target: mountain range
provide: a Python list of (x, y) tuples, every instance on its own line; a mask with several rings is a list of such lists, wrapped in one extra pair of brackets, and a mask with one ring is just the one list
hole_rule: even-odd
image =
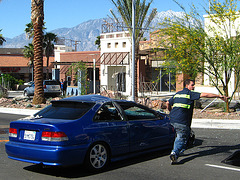
[[(57, 36), (61, 38), (65, 38), (67, 40), (73, 40), (70, 42), (76, 41), (78, 42), (77, 47), (77, 51), (92, 51), (97, 50), (97, 46), (95, 44), (96, 39), (101, 33), (101, 28), (102, 24), (104, 24), (106, 20), (106, 19), (103, 18), (99, 19), (95, 19), (86, 21), (74, 27), (70, 28), (59, 28), (51, 31), (51, 32), (56, 34)], [(13, 38), (9, 38), (5, 37), (6, 41), (1, 47), (4, 48), (25, 48), (23, 47), (27, 45), (33, 41), (28, 39), (25, 33), (23, 33)], [(169, 18), (182, 17), (184, 13), (182, 12), (177, 12), (170, 10), (166, 11), (158, 12), (156, 16), (153, 20), (151, 24), (151, 27), (157, 27), (157, 24), (164, 21), (165, 18)], [(149, 32), (145, 33), (145, 37), (149, 36)], [(154, 30), (154, 28), (150, 28), (150, 31)]]

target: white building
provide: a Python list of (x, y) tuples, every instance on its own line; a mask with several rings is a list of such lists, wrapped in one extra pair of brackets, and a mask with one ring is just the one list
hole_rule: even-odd
[(101, 58), (100, 56), (101, 64), (101, 87), (105, 87), (108, 90), (112, 90), (112, 91), (120, 93), (125, 96), (131, 96), (131, 68), (130, 70), (131, 64), (130, 56), (131, 48), (131, 39), (129, 33), (126, 31), (122, 31), (120, 32), (116, 32), (102, 33), (100, 37), (101, 37), (100, 42), (101, 40)]
[[(64, 45), (54, 45), (54, 52), (55, 62), (60, 62), (60, 53), (68, 52), (72, 52), (72, 47), (71, 47)], [(59, 64), (57, 68), (59, 69), (59, 67), (60, 69)]]
[[(240, 29), (240, 16), (233, 18), (230, 22), (227, 18), (222, 22), (214, 23), (213, 21), (214, 17), (210, 17), (209, 15), (204, 15), (204, 29), (208, 36), (213, 37), (217, 35), (218, 35), (225, 38), (235, 37), (233, 36), (239, 35)], [(217, 94), (219, 93), (217, 89), (214, 87), (212, 87), (209, 76), (205, 74), (204, 77), (204, 87), (196, 87), (196, 90), (202, 92), (212, 92)], [(233, 93), (235, 86), (235, 77), (234, 73), (232, 73), (231, 78), (229, 82), (228, 91), (229, 89), (229, 95)], [(217, 22), (217, 17), (215, 19)]]

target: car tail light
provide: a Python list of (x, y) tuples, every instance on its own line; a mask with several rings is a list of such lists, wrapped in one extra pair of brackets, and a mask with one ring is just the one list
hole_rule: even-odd
[(13, 128), (9, 128), (9, 137), (15, 137), (16, 139), (17, 135), (17, 129)]
[(43, 131), (42, 134), (42, 141), (52, 141), (56, 142), (63, 141), (67, 141), (68, 139), (67, 135), (63, 132), (55, 132)]
[(43, 89), (46, 89), (46, 85), (43, 85)]

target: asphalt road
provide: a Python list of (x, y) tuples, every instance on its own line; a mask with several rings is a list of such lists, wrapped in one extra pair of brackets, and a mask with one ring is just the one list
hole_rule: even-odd
[[(176, 179), (181, 180), (192, 179), (196, 180), (209, 179), (217, 179), (219, 180), (224, 179), (228, 180), (239, 179), (240, 175), (240, 167), (223, 163), (221, 161), (227, 158), (234, 152), (240, 149), (240, 145), (239, 141), (240, 137), (240, 130), (229, 130), (207, 129), (194, 129), (196, 136), (196, 143), (194, 147), (186, 150), (184, 155), (178, 159), (180, 160), (179, 165), (171, 165), (169, 157), (170, 150), (152, 153), (113, 163), (109, 167), (105, 172), (97, 173), (89, 173), (84, 170), (82, 166), (78, 166), (65, 168), (43, 168), (39, 166), (12, 160), (7, 158), (7, 154), (5, 152), (5, 141), (0, 141), (0, 179), (12, 180), (13, 179), (23, 180), (30, 179), (38, 180), (43, 179), (47, 180), (60, 179), (84, 179), (99, 180), (103, 179), (106, 180), (110, 179), (119, 180), (144, 180), (149, 179), (153, 180)], [(5, 115), (5, 121), (9, 120), (16, 119), (18, 115), (10, 116)], [(0, 134), (0, 139), (6, 139), (7, 135), (6, 133)], [(0, 124), (7, 122), (2, 122), (2, 114), (0, 114)]]
[(14, 114), (0, 113), (0, 126), (3, 125), (9, 125), (10, 122), (16, 120), (20, 118), (23, 118), (27, 116), (25, 115), (18, 115)]

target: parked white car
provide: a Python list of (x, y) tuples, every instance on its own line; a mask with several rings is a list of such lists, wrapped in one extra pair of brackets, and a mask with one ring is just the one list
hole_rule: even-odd
[[(47, 96), (57, 96), (61, 95), (62, 91), (61, 90), (61, 85), (55, 80), (44, 80), (43, 83), (44, 95)], [(24, 89), (24, 93), (23, 91), (25, 97), (33, 96), (34, 94), (35, 89), (35, 85), (33, 81), (29, 86)]]

